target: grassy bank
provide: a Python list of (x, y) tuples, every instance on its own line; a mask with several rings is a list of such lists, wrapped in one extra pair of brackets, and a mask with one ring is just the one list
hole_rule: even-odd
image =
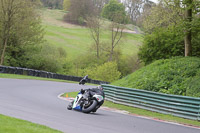
[(149, 65), (146, 66), (127, 76), (123, 78), (112, 83), (113, 85), (131, 88), (143, 89), (145, 90), (171, 94), (189, 96), (196, 97), (200, 97), (200, 58), (196, 57), (175, 57), (171, 59), (166, 59), (158, 60)]
[(14, 118), (6, 116), (0, 114), (0, 132), (3, 133), (62, 133), (59, 131), (55, 130), (48, 127), (37, 124), (32, 123), (27, 121)]
[[(163, 114), (150, 111), (149, 111), (143, 109), (135, 108), (119, 104), (116, 104), (109, 101), (105, 101), (103, 105), (104, 106), (116, 109), (123, 110), (127, 111), (132, 114), (139, 115), (143, 116), (150, 117), (163, 120), (168, 121), (184, 124), (196, 126), (199, 126), (200, 128), (200, 122), (198, 121), (191, 120), (177, 117), (170, 115)], [(69, 92), (71, 93), (66, 93), (61, 96), (65, 97), (74, 97), (76, 96), (78, 92)]]

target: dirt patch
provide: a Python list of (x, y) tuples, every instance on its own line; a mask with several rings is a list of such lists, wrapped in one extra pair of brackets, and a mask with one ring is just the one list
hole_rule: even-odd
[[(132, 30), (124, 29), (123, 32), (124, 33), (137, 34), (139, 34), (137, 32)], [(114, 29), (114, 31), (117, 31), (117, 29)]]

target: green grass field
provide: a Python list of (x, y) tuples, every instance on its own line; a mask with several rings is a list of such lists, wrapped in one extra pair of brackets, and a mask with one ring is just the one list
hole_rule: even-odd
[[(77, 57), (79, 55), (83, 54), (88, 51), (88, 50), (91, 46), (93, 43), (93, 41), (90, 36), (89, 30), (85, 27), (74, 25), (63, 22), (63, 17), (66, 12), (65, 12), (61, 10), (57, 10), (43, 9), (42, 12), (43, 25), (45, 29), (45, 38), (49, 44), (51, 44), (55, 46), (60, 47), (66, 50), (68, 58), (73, 59)], [(138, 51), (139, 47), (142, 43), (143, 39), (143, 36), (139, 34), (136, 34), (124, 33), (124, 38), (121, 42), (121, 45), (122, 53), (126, 55), (136, 55)], [(110, 39), (110, 35), (108, 31), (102, 31), (102, 32), (101, 40), (104, 42), (108, 42), (112, 39)]]
[(62, 133), (59, 131), (55, 130), (48, 127), (37, 124), (32, 123), (27, 121), (14, 118), (6, 116), (0, 114), (0, 133)]

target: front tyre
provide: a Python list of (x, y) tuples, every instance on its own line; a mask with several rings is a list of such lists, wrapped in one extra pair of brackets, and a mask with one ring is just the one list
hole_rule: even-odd
[(96, 100), (92, 100), (90, 104), (90, 106), (83, 106), (82, 110), (84, 114), (85, 113), (89, 113), (96, 108), (97, 104), (98, 104)]

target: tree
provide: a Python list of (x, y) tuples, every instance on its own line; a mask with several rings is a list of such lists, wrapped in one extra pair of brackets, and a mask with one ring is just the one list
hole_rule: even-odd
[(8, 39), (9, 39), (10, 31), (12, 27), (12, 17), (14, 13), (13, 12), (13, 4), (14, 0), (1, 0), (0, 2), (1, 2), (0, 6), (2, 19), (1, 20), (1, 29), (2, 27), (1, 33), (2, 31), (1, 36), (1, 41), (2, 39), (0, 46), (1, 59), (0, 64), (1, 65), (3, 64), (4, 60), (5, 53), (7, 45)]
[(39, 17), (37, 13), (36, 14), (35, 6), (37, 1), (28, 0), (0, 0), (0, 17), (1, 15), (0, 24), (0, 32), (1, 30), (0, 37), (0, 47), (1, 61), (0, 65), (4, 65), (5, 54), (7, 59), (15, 58), (15, 59), (23, 55), (25, 47), (29, 45), (32, 45), (36, 43), (40, 43), (42, 41), (43, 35), (42, 29), (40, 23), (41, 22)]
[(119, 43), (123, 35), (124, 26), (122, 25), (126, 24), (128, 20), (126, 15), (125, 8), (122, 3), (119, 3), (119, 2), (115, 0), (111, 0), (108, 4), (107, 3), (103, 9), (102, 14), (102, 15), (105, 19), (106, 18), (111, 21), (110, 27), (111, 37), (111, 43), (110, 52), (109, 61), (112, 61), (113, 59), (114, 50), (115, 48)]
[(4, 61), (5, 54), (9, 39), (10, 39), (11, 31), (12, 27), (13, 28), (15, 21), (16, 18), (14, 17), (16, 16), (18, 11), (20, 7), (20, 2), (16, 2), (15, 0), (0, 0), (0, 5), (1, 17), (2, 15), (1, 20), (1, 29), (2, 27), (1, 34), (1, 38), (0, 51), (1, 49), (0, 53), (1, 53), (0, 65), (2, 65)]
[[(198, 6), (200, 1), (196, 1), (184, 0), (185, 1), (176, 0), (172, 1), (168, 0), (162, 0), (158, 5), (153, 8), (152, 9), (148, 17), (147, 16), (144, 22), (144, 27), (146, 32), (146, 36), (151, 36), (152, 33), (152, 39), (148, 38), (149, 37), (145, 38), (149, 41), (145, 41), (145, 46), (142, 46), (141, 50), (145, 50), (143, 52), (147, 51), (147, 55), (142, 57), (144, 57), (150, 59), (149, 63), (153, 60), (157, 58), (161, 59), (162, 57), (167, 58), (171, 57), (172, 56), (200, 56), (197, 51), (199, 51), (200, 45), (199, 46), (200, 41), (197, 41), (199, 37), (198, 35), (200, 32), (199, 25), (200, 21), (198, 13), (199, 13), (199, 8)], [(148, 54), (148, 51), (151, 51), (152, 54), (159, 44), (162, 49), (162, 51), (167, 51), (169, 52), (167, 56), (163, 56), (163, 52), (158, 54), (159, 49), (157, 52), (157, 57)], [(171, 36), (173, 43), (171, 43), (171, 47), (164, 47), (166, 46), (164, 45), (169, 45), (169, 42), (171, 42), (166, 36)], [(151, 41), (154, 37), (159, 37), (159, 40), (164, 40), (158, 44), (158, 41)], [(163, 29), (166, 32), (172, 32), (158, 35), (157, 33), (159, 32), (163, 33)], [(144, 55), (141, 51), (139, 55)], [(174, 47), (174, 49), (170, 49), (168, 48), (173, 47)], [(179, 43), (174, 43), (175, 42), (181, 42)], [(176, 48), (173, 46), (178, 46)], [(185, 50), (182, 52), (183, 48)], [(150, 50), (150, 49), (154, 49), (154, 50)], [(165, 35), (163, 36), (160, 35)], [(163, 46), (160, 45), (162, 44)], [(177, 51), (182, 51), (180, 52)]]
[[(119, 23), (124, 23), (124, 22), (126, 15), (125, 8), (122, 3), (120, 3), (116, 0), (110, 0), (108, 4), (105, 5), (103, 9), (101, 14), (102, 16), (103, 17), (111, 21), (113, 21)], [(118, 18), (116, 17), (119, 16)]]
[(92, 14), (96, 13), (94, 6), (94, 3), (90, 0), (72, 0), (70, 5), (69, 12), (70, 13), (68, 13), (64, 16), (64, 20), (67, 22), (77, 24), (84, 25), (85, 23), (85, 21), (88, 16), (92, 16)]
[(129, 14), (132, 21), (133, 22), (135, 22), (136, 23), (138, 18), (141, 14), (142, 8), (144, 1), (145, 0), (125, 0), (124, 3), (124, 4), (127, 9), (127, 13)]
[[(70, 5), (68, 9), (69, 13), (68, 13), (64, 16), (64, 20), (67, 22), (76, 24), (80, 24), (84, 25), (86, 20), (88, 16), (100, 16), (101, 11), (105, 4), (107, 4), (109, 0), (65, 0), (64, 3), (65, 5)], [(70, 1), (70, 4), (65, 4), (68, 1)]]
[(117, 23), (113, 21), (110, 26), (111, 36), (111, 43), (110, 54), (109, 61), (112, 61), (113, 59), (114, 49), (117, 48), (115, 47), (119, 45), (120, 41), (123, 36), (123, 34), (124, 26)]
[(101, 23), (101, 18), (99, 17), (91, 16), (93, 17), (88, 17), (87, 20), (87, 25), (90, 31), (92, 39), (94, 40), (95, 44), (96, 51), (97, 61), (98, 63), (100, 56), (100, 46), (101, 48), (100, 43), (100, 29), (102, 24)]
[(69, 0), (64, 0), (63, 3), (63, 8), (65, 11), (69, 10), (71, 3), (71, 1)]
[(41, 1), (45, 7), (53, 8), (58, 9), (62, 9), (63, 7), (62, 8), (63, 4), (63, 0), (41, 0)]
[(105, 4), (108, 4), (109, 0), (92, 0), (95, 6), (95, 10), (97, 10), (98, 14), (99, 16), (100, 14), (101, 13), (103, 8)]
[(145, 12), (151, 8), (151, 7), (155, 5), (155, 3), (151, 1), (147, 0), (124, 0), (122, 1), (126, 9), (127, 15), (129, 15), (130, 19), (132, 22), (133, 23), (136, 25), (140, 25), (141, 18)]
[(193, 0), (185, 0), (186, 9), (185, 10), (185, 19), (187, 24), (186, 25), (186, 29), (185, 33), (186, 31), (184, 42), (185, 40), (185, 56), (191, 56), (192, 54), (192, 45), (191, 40), (192, 42), (191, 26), (192, 18), (193, 20), (192, 16)]
[(145, 14), (143, 24), (144, 29), (146, 33), (151, 33), (155, 30), (161, 28), (165, 28), (169, 26), (179, 26), (184, 14), (182, 10), (178, 9), (177, 6), (171, 5), (167, 5), (164, 3), (159, 3), (159, 4), (155, 6), (149, 11)]

